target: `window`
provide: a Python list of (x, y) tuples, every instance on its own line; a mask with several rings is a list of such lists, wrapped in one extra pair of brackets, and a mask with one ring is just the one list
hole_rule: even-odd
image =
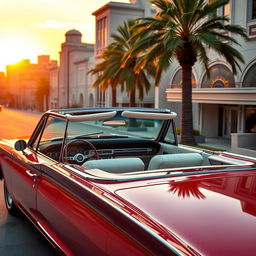
[[(230, 3), (227, 3), (227, 4), (219, 8), (218, 13), (220, 16), (224, 16), (229, 18), (229, 19), (231, 18)], [(224, 23), (229, 23), (227, 22), (226, 22)], [(226, 34), (225, 32), (224, 34)]]
[[(171, 84), (171, 88), (181, 88), (182, 86), (182, 71), (180, 68), (175, 74), (172, 80)], [(193, 72), (192, 73), (192, 87), (195, 88), (197, 87), (195, 78)]]
[(96, 45), (96, 51), (97, 55), (101, 53), (107, 45), (107, 18), (105, 17), (103, 18), (98, 20), (96, 26)]
[(64, 136), (65, 129), (66, 125), (65, 126), (66, 121), (53, 117), (49, 117), (47, 121), (39, 144), (41, 144), (45, 142), (59, 139), (63, 140)]
[(171, 123), (164, 139), (164, 141), (171, 144), (175, 144), (175, 138), (174, 127), (173, 122), (172, 120), (172, 125)]
[(102, 89), (98, 86), (96, 90), (96, 101), (97, 107), (105, 107), (105, 92), (104, 90), (100, 90)]
[(225, 66), (221, 64), (216, 64), (211, 67), (210, 68), (210, 75), (209, 79), (206, 73), (204, 76), (201, 85), (202, 88), (225, 88), (223, 87), (230, 88), (235, 87), (235, 81), (233, 73)]
[[(39, 152), (46, 153), (44, 150), (50, 142), (55, 141), (63, 141), (66, 125), (66, 121), (58, 118), (53, 117), (49, 116), (45, 124), (45, 126), (43, 132), (38, 133), (37, 137), (33, 143), (32, 147), (34, 150), (38, 150)], [(44, 126), (41, 126), (41, 130), (42, 128)]]
[(256, 0), (253, 0), (252, 3), (252, 19), (256, 19)]
[(248, 16), (248, 21), (253, 20), (255, 20), (256, 18), (256, 0), (248, 0), (247, 10)]
[(32, 147), (34, 151), (35, 150), (36, 152), (40, 138), (41, 137), (42, 129), (46, 120), (46, 118), (43, 119), (42, 118), (36, 132), (36, 137), (32, 143)]
[(249, 69), (246, 73), (242, 84), (242, 87), (256, 87), (256, 63), (254, 63)]
[(245, 119), (246, 117), (245, 124), (245, 132), (250, 133), (256, 133), (256, 107), (254, 106), (247, 106), (245, 110)]
[[(123, 117), (121, 112), (118, 112), (115, 117), (105, 120), (97, 120), (77, 122), (69, 122), (67, 130), (67, 139), (79, 136), (87, 136), (90, 138), (97, 139), (103, 138), (112, 140), (115, 136), (123, 138), (139, 138), (155, 140), (158, 136), (163, 124), (164, 120), (159, 120), (139, 118), (135, 118)], [(171, 133), (173, 134), (171, 129)]]
[(229, 3), (224, 6), (222, 8), (221, 13), (222, 11), (221, 15), (228, 16), (229, 18), (230, 14), (230, 3)]

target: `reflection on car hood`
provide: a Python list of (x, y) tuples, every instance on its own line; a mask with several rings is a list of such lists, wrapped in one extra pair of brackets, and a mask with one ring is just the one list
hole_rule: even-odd
[(239, 175), (225, 178), (215, 178), (199, 179), (191, 177), (183, 181), (173, 180), (155, 180), (134, 183), (132, 187), (127, 187), (127, 183), (119, 184), (123, 188), (116, 186), (112, 186), (112, 191), (124, 201), (143, 211), (150, 218), (166, 227), (171, 232), (197, 251), (205, 255), (254, 255), (256, 250), (256, 176), (253, 170), (251, 175), (239, 172)]

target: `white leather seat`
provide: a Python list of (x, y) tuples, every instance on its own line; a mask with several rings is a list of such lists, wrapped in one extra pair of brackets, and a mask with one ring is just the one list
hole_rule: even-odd
[(170, 168), (189, 167), (197, 166), (201, 166), (203, 162), (203, 157), (198, 153), (178, 153), (176, 154), (171, 154), (157, 155), (153, 157), (150, 161), (149, 165), (148, 170), (161, 169)]
[(87, 169), (100, 169), (107, 172), (114, 173), (118, 173), (133, 172), (142, 171), (146, 168), (143, 162), (140, 158), (116, 158), (114, 159), (109, 159), (91, 160), (84, 163), (83, 166)]

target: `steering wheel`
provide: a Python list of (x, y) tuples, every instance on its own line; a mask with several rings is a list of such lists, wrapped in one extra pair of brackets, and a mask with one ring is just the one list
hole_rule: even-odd
[[(85, 140), (78, 139), (71, 141), (66, 144), (63, 149), (62, 160), (63, 163), (67, 163), (66, 160), (74, 161), (75, 162), (79, 164), (81, 164), (86, 161), (90, 159), (99, 159), (99, 155), (96, 148), (95, 147), (92, 143), (86, 140)], [(89, 149), (93, 150), (93, 154), (90, 154), (90, 151), (88, 155), (84, 155), (80, 153), (78, 153), (74, 156), (72, 157), (68, 157), (67, 154), (67, 150), (70, 145), (76, 143), (76, 142), (80, 142), (85, 143), (88, 147), (89, 145)]]

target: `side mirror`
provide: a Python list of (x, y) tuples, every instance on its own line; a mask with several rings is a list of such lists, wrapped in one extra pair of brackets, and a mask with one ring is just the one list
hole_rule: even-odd
[(27, 148), (27, 144), (26, 141), (22, 140), (19, 140), (15, 142), (14, 146), (15, 150), (19, 151), (23, 151)]

